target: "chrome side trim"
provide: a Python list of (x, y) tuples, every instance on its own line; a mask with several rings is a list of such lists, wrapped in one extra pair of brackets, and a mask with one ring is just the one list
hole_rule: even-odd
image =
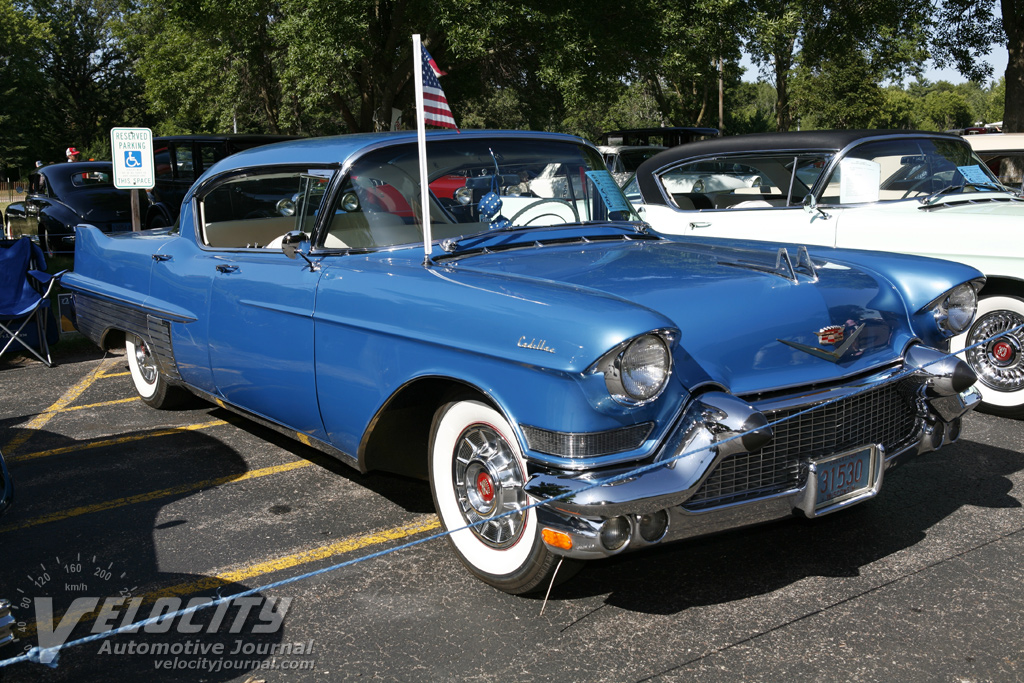
[(145, 339), (151, 347), (163, 374), (171, 379), (177, 380), (181, 378), (174, 355), (170, 329), (170, 322), (159, 315), (109, 299), (93, 296), (80, 291), (73, 291), (72, 296), (77, 328), (84, 335), (98, 345), (102, 345), (103, 339), (110, 330), (118, 330), (137, 335)]
[(267, 428), (313, 448), (361, 471), (356, 458), (326, 442), (304, 433), (296, 431), (270, 419), (230, 403), (221, 398), (190, 385), (184, 385), (190, 392), (207, 401)]

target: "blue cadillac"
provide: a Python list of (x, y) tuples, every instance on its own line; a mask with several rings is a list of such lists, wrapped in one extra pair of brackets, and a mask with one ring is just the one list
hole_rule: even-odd
[(247, 150), (215, 164), (191, 187), (172, 231), (111, 235), (87, 226), (77, 229), (76, 269), (62, 283), (72, 292), (79, 330), (103, 347), (124, 340), (134, 386), (149, 406), (167, 408), (191, 392), (299, 439), (362, 471), (385, 470), (428, 478), (438, 514), (460, 559), (475, 576), (509, 593), (525, 593), (569, 577), (582, 561), (790, 515), (819, 516), (874, 498), (894, 465), (957, 440), (963, 415), (978, 403), (974, 374), (965, 363), (944, 353), (950, 339), (971, 325), (984, 276), (972, 267), (918, 257), (795, 245), (713, 240), (669, 241), (647, 230), (612, 179), (595, 147), (573, 136), (505, 131), (462, 131), (427, 135), (427, 191), (422, 191), (415, 134), (397, 133), (300, 140)]

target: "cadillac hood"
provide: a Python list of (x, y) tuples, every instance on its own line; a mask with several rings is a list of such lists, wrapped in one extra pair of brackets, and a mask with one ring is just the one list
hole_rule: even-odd
[[(607, 243), (572, 247), (556, 246), (472, 256), (459, 262), (460, 277), (489, 274), (570, 286), (580, 292), (581, 307), (597, 293), (646, 309), (679, 331), (678, 364), (696, 362), (711, 378), (739, 395), (788, 386), (838, 379), (892, 363), (914, 340), (936, 335), (930, 316), (913, 316), (922, 307), (954, 285), (981, 275), (974, 269), (956, 264), (937, 275), (936, 260), (879, 254), (877, 270), (843, 260), (843, 250), (810, 249), (814, 270), (798, 266), (798, 246), (790, 245), (786, 250), (795, 268), (777, 267), (778, 247), (735, 242), (684, 243), (671, 241), (637, 241), (610, 248)], [(896, 274), (920, 285), (910, 295), (892, 283)], [(591, 324), (613, 329), (618, 321), (608, 318), (607, 311), (597, 312)], [(580, 328), (581, 310), (550, 323), (575, 321), (581, 337), (595, 331)], [(924, 334), (914, 328), (915, 320), (932, 325)], [(551, 330), (549, 337), (572, 335), (574, 330)], [(861, 251), (857, 261), (867, 260)]]

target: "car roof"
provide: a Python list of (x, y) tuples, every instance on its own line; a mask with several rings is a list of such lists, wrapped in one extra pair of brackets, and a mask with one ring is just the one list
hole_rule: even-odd
[(1024, 151), (1024, 133), (998, 133), (994, 134), (984, 134), (964, 136), (964, 138), (974, 150), (983, 151)]
[[(202, 180), (211, 175), (233, 170), (257, 166), (284, 165), (343, 165), (351, 158), (371, 149), (398, 144), (416, 143), (416, 130), (406, 131), (352, 134), (318, 138), (304, 138), (251, 148), (229, 156), (213, 165), (203, 176)], [(426, 136), (429, 141), (445, 139), (462, 140), (480, 137), (491, 138), (498, 137), (532, 139), (564, 140), (568, 142), (588, 144), (579, 137), (566, 134), (503, 130), (463, 130), (458, 133), (454, 131), (427, 131)]]
[(113, 164), (109, 161), (84, 161), (80, 162), (60, 162), (44, 166), (33, 171), (44, 176), (54, 189), (68, 188), (72, 187), (71, 176), (80, 173), (84, 173), (92, 171), (102, 171), (109, 174), (113, 174)]
[(728, 136), (693, 142), (668, 149), (643, 162), (637, 169), (637, 178), (644, 198), (660, 196), (654, 174), (661, 169), (687, 159), (726, 154), (779, 151), (793, 152), (804, 151), (839, 151), (856, 142), (868, 139), (911, 137), (927, 137), (962, 140), (960, 136), (932, 131), (910, 130), (881, 130), (862, 129), (858, 130), (827, 130), (795, 131), (776, 133), (764, 133)]

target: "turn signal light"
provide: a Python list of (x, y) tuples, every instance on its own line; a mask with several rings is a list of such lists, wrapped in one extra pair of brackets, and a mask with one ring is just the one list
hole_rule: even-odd
[(553, 547), (565, 550), (571, 550), (573, 546), (572, 538), (566, 533), (547, 528), (542, 529), (542, 537), (545, 543)]

